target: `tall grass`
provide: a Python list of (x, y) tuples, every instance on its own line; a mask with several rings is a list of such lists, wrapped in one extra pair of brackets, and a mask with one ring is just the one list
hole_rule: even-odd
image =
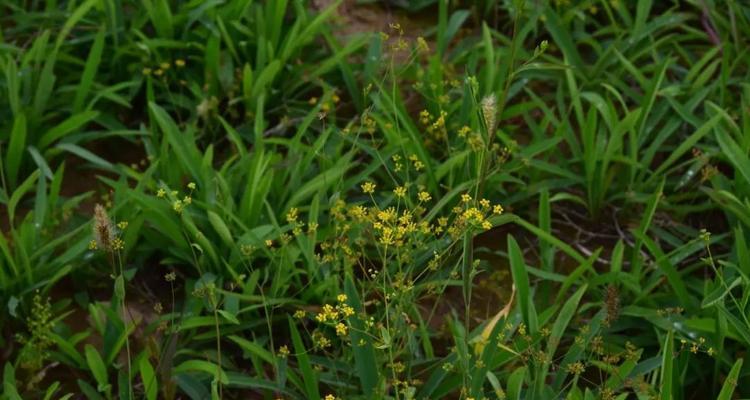
[[(356, 10), (385, 10), (385, 5), (364, 6), (335, 1), (323, 7), (298, 1), (177, 3), (160, 0), (89, 2), (19, 2), (2, 5), (0, 59), (0, 200), (6, 207), (0, 240), (0, 341), (4, 363), (2, 398), (175, 399), (287, 398), (292, 399), (512, 399), (738, 398), (749, 395), (744, 355), (750, 345), (750, 255), (746, 243), (750, 181), (747, 46), (750, 9), (741, 3), (623, 1), (395, 2), (400, 11), (355, 35), (342, 36), (341, 26), (356, 20)], [(93, 175), (84, 193), (69, 182)], [(85, 211), (99, 203), (94, 220)]]

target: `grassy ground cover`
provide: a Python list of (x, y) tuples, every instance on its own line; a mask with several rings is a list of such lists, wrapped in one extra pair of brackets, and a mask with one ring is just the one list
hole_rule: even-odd
[(738, 399), (750, 397), (750, 307), (750, 152), (750, 4), (736, 0), (503, 0), (323, 1), (11, 0), (0, 6), (0, 399), (463, 399)]

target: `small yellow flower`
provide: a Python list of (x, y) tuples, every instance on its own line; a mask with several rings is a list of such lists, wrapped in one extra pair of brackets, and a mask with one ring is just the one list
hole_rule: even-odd
[(337, 297), (338, 302), (343, 303), (347, 301), (348, 297), (347, 295), (342, 293), (343, 294), (339, 294)]
[(128, 224), (128, 222), (126, 221), (122, 221), (118, 223), (117, 226), (120, 230), (123, 230), (127, 228)]
[(355, 313), (353, 308), (347, 305), (343, 305), (341, 308), (341, 310), (342, 314), (346, 317), (348, 317), (354, 314)]
[(158, 76), (162, 76), (164, 72), (160, 67), (159, 69), (158, 69), (154, 71), (154, 75)]
[(461, 197), (462, 202), (465, 203), (469, 203), (472, 199), (472, 197), (468, 194), (462, 194)]
[(570, 364), (566, 367), (566, 371), (571, 374), (578, 375), (582, 374), (585, 370), (585, 366), (579, 361)]
[(147, 76), (151, 74), (152, 73), (152, 69), (147, 67), (144, 67), (142, 70), (142, 74)]
[(288, 223), (293, 223), (297, 221), (298, 217), (298, 209), (294, 207), (288, 211), (286, 215), (286, 219)]
[(180, 68), (184, 67), (186, 64), (185, 60), (181, 59), (177, 59), (176, 61), (175, 59), (175, 65)]
[(374, 192), (376, 186), (374, 183), (370, 182), (366, 182), (362, 184), (361, 187), (364, 193), (369, 194), (375, 193)]
[(406, 193), (406, 188), (403, 186), (399, 186), (395, 188), (393, 192), (396, 197), (401, 198), (405, 197)]
[(333, 394), (329, 394), (325, 396), (324, 400), (337, 400), (335, 396)]
[(181, 201), (186, 205), (187, 205), (191, 204), (192, 200), (193, 199), (189, 196), (185, 196), (183, 200)]
[(417, 50), (421, 52), (429, 52), (429, 47), (426, 41), (423, 37), (421, 37), (421, 36), (417, 38)]
[(288, 355), (289, 357), (290, 352), (287, 346), (285, 345), (284, 345), (280, 347), (278, 351), (279, 355), (282, 358), (286, 358)]
[(164, 62), (160, 64), (160, 68), (164, 70), (166, 70), (170, 68), (171, 67), (170, 63), (166, 62)]
[(293, 314), (294, 318), (299, 319), (305, 318), (306, 314), (304, 310), (298, 310)]
[(504, 210), (502, 206), (498, 204), (493, 207), (493, 213), (498, 215), (502, 214)]
[(88, 249), (91, 250), (97, 250), (98, 248), (98, 246), (96, 240), (92, 240), (89, 242)]
[(428, 192), (424, 191), (421, 191), (418, 195), (418, 197), (419, 201), (423, 202), (427, 202), (431, 200), (431, 196)]
[(273, 246), (273, 241), (271, 239), (267, 239), (266, 241), (265, 239), (265, 245), (270, 248), (271, 247)]
[(191, 183), (188, 183), (187, 187), (191, 190), (195, 190), (196, 188), (196, 184), (193, 182), (189, 182)]
[(164, 196), (165, 198), (166, 192), (163, 188), (159, 188), (156, 194), (156, 196), (159, 198), (163, 198)]
[(184, 208), (184, 204), (179, 200), (175, 200), (177, 201), (174, 201), (172, 206), (175, 212), (180, 213), (182, 212)]
[(347, 334), (348, 332), (348, 328), (346, 325), (342, 323), (338, 323), (336, 326), (336, 332), (338, 336), (343, 336)]

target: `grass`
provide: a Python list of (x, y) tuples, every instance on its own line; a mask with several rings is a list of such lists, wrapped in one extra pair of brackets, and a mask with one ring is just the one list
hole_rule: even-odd
[(750, 396), (745, 355), (750, 347), (750, 253), (746, 241), (750, 225), (750, 130), (748, 77), (750, 8), (738, 1), (470, 1), (361, 2), (247, 1), (208, 2), (50, 1), (6, 2), (0, 6), (0, 262), (1, 399), (439, 399), (738, 399)]

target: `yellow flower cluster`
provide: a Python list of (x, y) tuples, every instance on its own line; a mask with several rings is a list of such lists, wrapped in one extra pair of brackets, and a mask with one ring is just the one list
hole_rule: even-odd
[(425, 144), (429, 147), (434, 147), (446, 142), (448, 138), (446, 124), (446, 119), (448, 115), (447, 111), (441, 110), (435, 117), (427, 110), (422, 110), (419, 114), (419, 121), (426, 128)]
[[(152, 68), (153, 67), (144, 67), (141, 71), (144, 76), (151, 76), (151, 75), (155, 76), (160, 77), (166, 73), (171, 67), (171, 63), (167, 62), (163, 62)], [(176, 59), (173, 64), (178, 68), (182, 68), (186, 66), (186, 61), (183, 59)]]
[(363, 183), (361, 186), (363, 192), (367, 194), (373, 194), (375, 190), (376, 185), (373, 183), (368, 181), (368, 182)]
[[(355, 314), (354, 309), (346, 303), (348, 297), (344, 294), (339, 294), (337, 297), (338, 304), (334, 305), (328, 304), (323, 305), (322, 310), (315, 315), (315, 320), (322, 324), (327, 324), (333, 328), (337, 336), (344, 337), (349, 334), (349, 328), (346, 319)], [(317, 330), (313, 333), (313, 340), (317, 347), (324, 348), (331, 346), (331, 341), (321, 331)], [(304, 311), (299, 310), (293, 315), (297, 318), (304, 318), (305, 314)]]
[(187, 187), (190, 192), (181, 199), (178, 196), (179, 192), (175, 190), (168, 193), (164, 188), (159, 188), (156, 193), (156, 198), (168, 198), (171, 202), (173, 210), (179, 214), (183, 212), (186, 207), (192, 203), (192, 193), (197, 187), (194, 182), (187, 183)]
[(492, 229), (492, 223), (487, 219), (492, 215), (499, 215), (503, 213), (503, 208), (500, 204), (492, 205), (488, 199), (481, 199), (476, 205), (470, 194), (461, 194), (461, 205), (453, 208), (453, 213), (457, 216), (452, 226), (447, 231), (454, 237), (460, 236), (466, 229), (475, 228), (480, 228), (487, 230)]

